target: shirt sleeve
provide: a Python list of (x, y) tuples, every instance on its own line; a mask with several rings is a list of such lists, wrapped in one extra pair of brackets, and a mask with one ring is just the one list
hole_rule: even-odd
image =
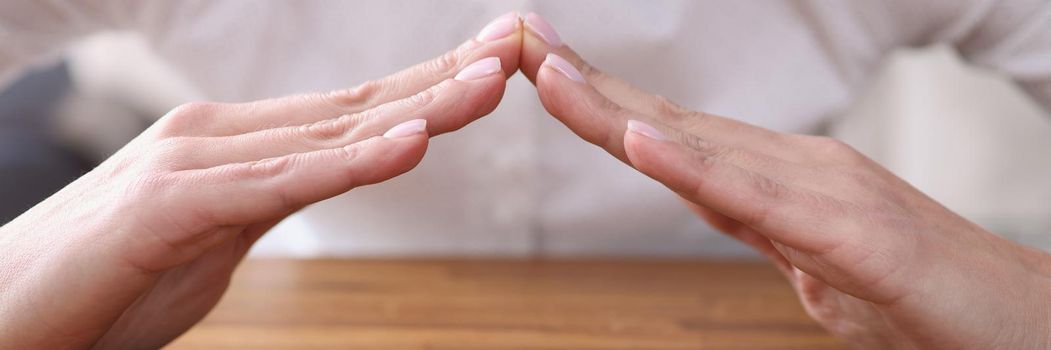
[(1051, 2), (1042, 0), (1028, 0), (1002, 1), (988, 0), (972, 7), (971, 11), (960, 18), (958, 28), (949, 39), (965, 59), (974, 64), (991, 69), (1006, 75), (1026, 91), (1047, 110), (1051, 112)]
[(857, 89), (864, 85), (889, 52), (900, 47), (917, 47), (940, 43), (951, 45), (971, 64), (997, 72), (1014, 81), (1047, 109), (1051, 111), (1051, 1), (1043, 0), (889, 0), (885, 1), (797, 1), (804, 22), (813, 28), (813, 33), (852, 89)]
[(126, 0), (112, 1), (25, 0), (12, 0), (0, 2), (0, 62), (0, 88), (4, 87), (25, 70), (42, 63), (49, 63), (57, 59), (68, 45), (78, 39), (99, 31), (121, 29), (139, 6), (139, 2)]

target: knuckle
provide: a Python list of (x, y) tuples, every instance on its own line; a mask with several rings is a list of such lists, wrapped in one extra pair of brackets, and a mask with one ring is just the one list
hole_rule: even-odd
[(692, 116), (696, 113), (677, 104), (664, 96), (656, 95), (653, 99), (652, 103), (657, 113), (678, 119), (685, 119)]
[[(287, 156), (275, 158), (265, 159), (251, 163), (246, 167), (244, 176), (259, 178), (266, 178), (275, 177), (288, 171), (296, 165), (294, 165), (299, 156)], [(276, 203), (276, 206), (282, 208), (291, 208), (296, 207), (296, 203), (287, 189), (280, 187), (270, 193), (273, 199)]]
[(766, 224), (777, 221), (784, 200), (789, 194), (789, 189), (779, 182), (768, 177), (756, 174), (750, 174), (748, 182), (752, 188), (753, 195), (757, 197), (756, 206), (756, 210), (752, 211), (744, 218), (745, 224), (757, 227), (767, 227)]
[(362, 144), (353, 144), (341, 148), (339, 155), (344, 165), (345, 164), (349, 164), (359, 157), (362, 151)]
[(699, 134), (703, 134), (705, 130), (711, 129), (712, 123), (715, 121), (717, 117), (708, 113), (685, 110), (683, 113), (675, 114), (667, 114), (679, 124), (683, 125), (682, 129), (688, 132)]
[(176, 153), (190, 147), (190, 137), (182, 136), (174, 136), (155, 141), (151, 149), (151, 154), (161, 154)]
[(846, 171), (840, 172), (839, 176), (843, 177), (852, 187), (861, 188), (867, 188), (879, 182), (879, 179), (874, 179), (869, 172), (854, 171), (850, 171)]
[[(706, 173), (717, 171), (732, 165), (734, 161), (732, 158), (737, 157), (736, 152), (732, 149), (724, 146), (713, 144), (709, 142), (695, 138), (687, 138), (682, 141), (684, 145), (694, 150), (690, 155), (691, 159), (690, 162), (700, 171)], [(702, 186), (708, 185), (707, 182), (703, 182), (698, 185)], [(705, 188), (697, 188), (698, 194)]]
[(381, 82), (370, 80), (351, 88), (333, 91), (326, 94), (323, 99), (329, 102), (340, 110), (360, 110), (370, 105), (377, 93), (381, 88)]
[(704, 171), (709, 170), (716, 166), (717, 166), (718, 160), (709, 153), (707, 152), (697, 152), (692, 154), (692, 163), (699, 168)]
[(437, 100), (440, 92), (444, 87), (445, 84), (438, 84), (409, 97), (407, 101), (408, 104), (416, 108), (422, 108), (427, 106)]
[(808, 140), (817, 154), (823, 157), (838, 161), (854, 162), (863, 159), (863, 156), (854, 148), (845, 142), (835, 138), (824, 136), (808, 136)]
[(225, 105), (220, 103), (208, 102), (190, 102), (178, 106), (170, 111), (158, 121), (159, 132), (162, 137), (184, 135), (189, 133), (213, 122), (220, 114)]
[(700, 164), (704, 166), (713, 166), (720, 162), (726, 162), (730, 161), (737, 156), (735, 150), (727, 146), (715, 144), (700, 138), (685, 135), (680, 138), (680, 142), (684, 145), (696, 151), (695, 156)]
[(780, 211), (777, 206), (771, 205), (768, 203), (757, 203), (753, 210), (745, 212), (739, 220), (740, 221), (747, 226), (758, 228), (763, 228), (768, 227), (769, 224), (776, 221)]
[[(417, 113), (435, 103), (439, 98), (441, 89), (447, 84), (444, 82), (397, 101), (386, 104), (382, 106), (357, 113), (345, 115), (335, 120), (336, 125), (324, 126), (330, 129), (327, 134), (336, 137), (343, 136), (350, 141), (355, 141), (365, 137), (367, 133), (375, 131), (389, 117), (401, 114), (411, 113)], [(453, 104), (447, 104), (449, 108), (455, 108)], [(447, 112), (443, 110), (437, 112)], [(444, 99), (448, 101), (453, 99)]]
[(187, 154), (198, 152), (191, 137), (177, 136), (160, 139), (147, 148), (146, 152), (141, 158), (136, 161), (143, 167), (150, 169), (172, 169), (176, 167), (180, 159), (186, 158)]
[(359, 179), (359, 174), (350, 170), (353, 168), (352, 164), (356, 162), (362, 155), (366, 146), (367, 148), (370, 142), (366, 141), (344, 146), (337, 150), (336, 158), (338, 156), (339, 161), (337, 166), (344, 169), (344, 181), (352, 187), (355, 187), (361, 184), (361, 179)]
[(757, 196), (769, 200), (775, 201), (780, 200), (786, 197), (788, 190), (784, 185), (777, 181), (768, 177), (752, 173), (750, 175), (750, 182)]
[(851, 147), (839, 139), (825, 136), (810, 136), (811, 143), (818, 149), (826, 153), (835, 154), (845, 152)]
[(348, 132), (354, 128), (354, 118), (350, 115), (345, 115), (338, 118), (321, 121), (296, 127), (293, 138), (306, 138), (314, 141), (323, 142), (342, 139), (346, 136)]
[(160, 172), (147, 172), (134, 178), (125, 189), (124, 198), (128, 198), (130, 203), (148, 203), (157, 199), (161, 194), (174, 188), (178, 185), (178, 179), (170, 173)]
[(609, 117), (631, 117), (630, 112), (626, 109), (612, 101), (606, 98), (598, 98), (596, 99), (588, 99), (585, 107), (592, 112), (600, 116)]
[(606, 79), (606, 76), (604, 72), (586, 62), (581, 61), (581, 62), (575, 64), (582, 75), (587, 78), (588, 81), (593, 84), (600, 84), (602, 80)]
[(280, 157), (264, 159), (248, 163), (241, 167), (236, 168), (234, 175), (236, 177), (244, 176), (247, 177), (272, 177), (284, 173), (294, 166), (294, 156), (288, 156), (284, 157)]
[(464, 51), (460, 48), (447, 52), (432, 60), (426, 63), (426, 70), (440, 76), (448, 76), (456, 73), (464, 58)]
[[(607, 125), (604, 130), (600, 129), (591, 129), (583, 130), (581, 135), (588, 140), (592, 140), (597, 145), (599, 145), (608, 150), (612, 149), (616, 149), (622, 145), (622, 136), (613, 132), (614, 128)], [(593, 101), (585, 103), (585, 108), (595, 115), (601, 118), (609, 118), (612, 120), (626, 120), (627, 118), (618, 118), (617, 116), (624, 115), (626, 111), (614, 103), (608, 100), (603, 99), (599, 101)]]
[(170, 114), (177, 118), (185, 118), (213, 114), (219, 110), (224, 105), (221, 103), (202, 101), (196, 101), (183, 104), (178, 106), (171, 111)]

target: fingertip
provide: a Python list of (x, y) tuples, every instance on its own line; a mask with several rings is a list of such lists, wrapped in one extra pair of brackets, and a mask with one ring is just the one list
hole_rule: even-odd
[(577, 70), (570, 65), (566, 66), (560, 64), (566, 62), (556, 55), (551, 55), (549, 62), (542, 65), (537, 74), (536, 87), (542, 103), (552, 114), (559, 118), (611, 113), (618, 108), (584, 80)]
[(482, 77), (470, 80), (447, 79), (425, 91), (414, 102), (420, 107), (412, 113), (428, 120), (427, 128), (429, 135), (434, 136), (458, 130), (470, 123), (492, 112), (499, 104), (504, 94), (506, 87), (506, 79), (499, 74), (489, 74)]
[(406, 136), (394, 138), (389, 138), (382, 136), (376, 136), (355, 144), (348, 145), (344, 147), (348, 154), (352, 154), (351, 161), (354, 165), (349, 168), (354, 169), (354, 187), (378, 183), (395, 177), (411, 170), (421, 162), (429, 145), (429, 138), (426, 132), (417, 132)]
[(382, 137), (389, 139), (409, 137), (417, 135), (428, 135), (427, 128), (427, 119), (414, 119), (399, 124), (393, 127), (383, 134)]
[(638, 134), (655, 140), (660, 141), (666, 140), (666, 136), (659, 130), (651, 125), (641, 121), (632, 119), (633, 120), (628, 120), (626, 127), (627, 130)]
[[(411, 155), (424, 153), (429, 142), (430, 138), (430, 131), (427, 130), (429, 124), (418, 122), (424, 119), (416, 119), (402, 124), (391, 129), (392, 131), (400, 126), (408, 124), (424, 124), (422, 130), (407, 132), (406, 134), (395, 136), (385, 134), (381, 136), (375, 136), (355, 144), (344, 146), (347, 148), (360, 147), (359, 152), (363, 149), (384, 151), (377, 153), (380, 157), (375, 160), (383, 161), (390, 159), (397, 159), (402, 157), (402, 155)], [(416, 128), (416, 126), (411, 126), (411, 128)]]
[(519, 70), (531, 81), (535, 83), (537, 81), (542, 65), (547, 58), (548, 54), (556, 51), (545, 44), (533, 34), (526, 30), (522, 36), (519, 66)]
[(520, 63), (520, 45), (514, 47), (513, 53), (506, 58), (501, 59), (502, 68), (503, 74), (505, 79), (508, 79), (518, 72)]
[(503, 97), (506, 91), (506, 79), (494, 79), (495, 81), (493, 85), (489, 86), (482, 90), (477, 98), (481, 99), (482, 102), (475, 113), (478, 118), (485, 116), (493, 112), (497, 108)]
[[(568, 102), (577, 99), (570, 96), (576, 94), (580, 91), (573, 88), (580, 88), (586, 86), (586, 81), (584, 81), (578, 70), (571, 65), (565, 66), (567, 64), (563, 58), (553, 54), (549, 54), (537, 71), (535, 84), (542, 102), (546, 107), (548, 102), (560, 101), (565, 100)], [(562, 103), (556, 103), (556, 108), (563, 105)]]
[(649, 151), (648, 145), (654, 141), (653, 139), (642, 135), (635, 131), (631, 130), (630, 124), (624, 133), (623, 144), (629, 163), (638, 170), (645, 173), (648, 168), (647, 164)]
[(547, 67), (552, 69), (559, 73), (566, 78), (579, 83), (587, 83), (581, 72), (577, 69), (575, 65), (568, 61), (564, 58), (554, 53), (549, 53), (545, 56), (545, 60), (542, 62), (541, 67)]
[(429, 138), (423, 134), (419, 134), (403, 140), (392, 156), (396, 164), (393, 168), (393, 172), (388, 179), (408, 172), (415, 168), (423, 159), (429, 146)]
[(479, 32), (475, 38), (468, 40), (467, 48), (471, 51), (470, 58), (481, 57), (489, 57), (494, 56), (499, 57), (505, 79), (511, 77), (519, 68), (522, 45), (523, 31), (523, 25), (518, 12), (509, 12), (495, 18)]
[(680, 177), (675, 175), (686, 171), (689, 164), (688, 159), (679, 145), (662, 139), (658, 139), (646, 134), (635, 125), (629, 125), (625, 131), (623, 143), (626, 155), (630, 164), (639, 171), (646, 175), (675, 189), (680, 188), (682, 183)]
[(390, 156), (393, 161), (393, 174), (386, 178), (389, 178), (403, 174), (415, 168), (423, 159), (429, 146), (429, 137), (422, 133), (397, 140), (398, 144)]
[(563, 46), (563, 42), (557, 31), (552, 24), (535, 12), (530, 12), (524, 16), (523, 21), (525, 27), (530, 34), (551, 48), (559, 48)]
[(629, 112), (611, 101), (586, 82), (578, 82), (557, 69), (553, 64), (545, 64), (539, 70), (536, 83), (537, 91), (542, 104), (549, 113), (583, 139), (605, 149), (619, 159), (624, 160), (622, 139), (623, 125)]
[(537, 73), (536, 78), (536, 87), (538, 96), (543, 106), (553, 115), (557, 117), (561, 117), (567, 113), (569, 104), (576, 100), (572, 96), (574, 93), (567, 85), (573, 82), (561, 77), (561, 73), (559, 73), (552, 68), (545, 68), (541, 67)]
[(440, 125), (434, 125), (432, 130), (437, 132), (431, 134), (442, 133), (459, 129), (468, 123), (489, 114), (497, 108), (505, 93), (507, 83), (506, 78), (498, 74), (492, 74), (479, 79), (468, 81), (457, 81), (453, 83), (466, 84), (466, 86), (459, 98), (455, 99), (451, 102), (460, 106), (454, 109), (452, 105), (444, 111), (464, 111), (466, 119), (453, 123), (452, 128), (447, 127), (447, 123), (441, 121)]
[(501, 58), (498, 56), (492, 56), (480, 59), (470, 64), (459, 71), (453, 78), (454, 80), (465, 81), (480, 79), (490, 75), (492, 75), (502, 71)]
[(474, 40), (482, 43), (497, 40), (511, 35), (522, 26), (521, 16), (517, 11), (512, 11), (499, 16), (493, 19), (481, 29), (475, 37)]
[(652, 154), (657, 152), (665, 154), (668, 154), (668, 150), (662, 151), (655, 150), (655, 148), (665, 147), (669, 147), (666, 136), (660, 131), (647, 123), (637, 120), (632, 119), (627, 121), (623, 138), (625, 153), (629, 163), (637, 169), (646, 173), (644, 169), (649, 170), (648, 163), (653, 158)]

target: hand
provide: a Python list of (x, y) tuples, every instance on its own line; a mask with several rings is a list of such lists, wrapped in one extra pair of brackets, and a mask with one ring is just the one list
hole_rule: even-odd
[(477, 38), (440, 57), (388, 77), (347, 90), (236, 104), (196, 103), (176, 108), (104, 163), (0, 229), (0, 348), (25, 349), (104, 347), (123, 348), (159, 348), (200, 320), (220, 300), (233, 270), (255, 240), (283, 218), (305, 206), (364, 185), (380, 182), (410, 170), (422, 159), (430, 136), (452, 131), (492, 111), (503, 96), (505, 79), (517, 69), (521, 36), (517, 16), (509, 28)]
[(779, 133), (718, 116), (687, 110), (657, 96), (652, 96), (594, 68), (561, 43), (551, 27), (534, 17), (523, 40), (522, 71), (534, 81), (544, 107), (576, 134), (677, 192), (711, 225), (761, 251), (785, 273), (809, 314), (834, 334), (861, 348), (1044, 349), (1051, 347), (1051, 259), (1048, 255), (1011, 243), (958, 216), (843, 143), (829, 138)]

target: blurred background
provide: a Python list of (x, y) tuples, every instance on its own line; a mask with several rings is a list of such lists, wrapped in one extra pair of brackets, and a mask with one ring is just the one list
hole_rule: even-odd
[[(1009, 80), (995, 72), (968, 66), (954, 49), (944, 44), (898, 50), (882, 59), (879, 67), (847, 108), (824, 118), (819, 132), (845, 140), (948, 207), (990, 229), (1012, 239), (1044, 249), (1051, 248), (1051, 128), (1051, 116)], [(99, 163), (175, 105), (213, 97), (189, 79), (140, 34), (132, 31), (100, 31), (69, 44), (57, 57), (38, 64), (9, 84), (0, 95), (0, 222), (7, 222)], [(485, 245), (471, 244), (473, 236), (439, 232), (428, 236), (381, 237), (362, 235), (353, 246), (338, 252), (282, 249), (291, 237), (310, 237), (312, 232), (325, 229), (298, 215), (281, 224), (282, 238), (264, 238), (253, 254), (306, 256), (329, 255), (505, 254), (510, 255), (708, 255), (753, 257), (747, 250), (727, 240), (716, 241), (710, 250), (677, 250), (683, 239), (675, 233), (648, 232), (644, 239), (625, 240), (623, 244), (605, 244), (603, 233), (552, 237), (541, 230), (491, 231), (477, 234), (487, 236)], [(508, 95), (535, 94), (529, 82), (518, 74), (509, 81)], [(567, 34), (592, 24), (558, 21), (560, 31)], [(600, 52), (590, 57), (598, 67), (611, 58), (616, 53)], [(612, 213), (608, 225), (633, 219)], [(420, 58), (438, 55), (440, 50), (421, 53)], [(386, 70), (369, 73), (372, 77), (392, 73)], [(469, 29), (455, 34), (470, 37)], [(489, 118), (506, 118), (498, 112)], [(482, 25), (488, 16), (471, 25)]]

